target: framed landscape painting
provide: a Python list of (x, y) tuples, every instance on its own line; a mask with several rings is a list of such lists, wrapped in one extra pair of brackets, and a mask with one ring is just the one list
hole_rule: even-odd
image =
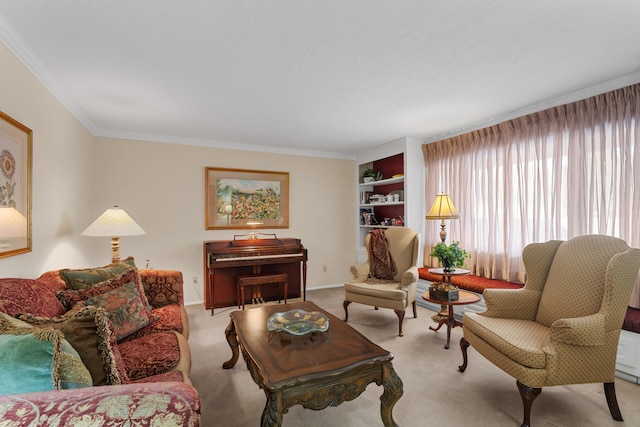
[(282, 172), (218, 168), (207, 167), (205, 183), (206, 229), (245, 229), (268, 228), (289, 228), (289, 173)]
[(32, 247), (31, 224), (32, 133), (31, 129), (28, 128), (4, 113), (0, 111), (0, 258), (30, 252)]

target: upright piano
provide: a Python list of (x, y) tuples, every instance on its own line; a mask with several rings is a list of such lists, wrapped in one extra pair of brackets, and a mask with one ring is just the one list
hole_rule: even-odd
[[(258, 234), (234, 236), (233, 240), (203, 241), (205, 288), (205, 309), (211, 309), (212, 316), (215, 308), (226, 307), (238, 305), (237, 296), (237, 277), (244, 275), (279, 271), (287, 274), (288, 286), (287, 298), (294, 298), (302, 296), (306, 301), (307, 250), (301, 243), (300, 239), (292, 238), (277, 238), (275, 234)], [(278, 299), (278, 290), (273, 287), (266, 287), (262, 293), (262, 299)]]

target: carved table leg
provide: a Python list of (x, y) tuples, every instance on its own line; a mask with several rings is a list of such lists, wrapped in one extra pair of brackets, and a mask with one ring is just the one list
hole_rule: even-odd
[(466, 369), (467, 365), (467, 350), (470, 344), (469, 343), (463, 336), (460, 341), (460, 345), (463, 356), (463, 364), (459, 366), (459, 371), (463, 373)]
[(403, 384), (401, 380), (394, 370), (391, 362), (383, 364), (383, 383), (384, 391), (381, 397), (381, 417), (385, 427), (398, 427), (398, 426), (393, 419), (392, 414), (393, 407), (403, 394)]
[(282, 425), (283, 415), (283, 410), (282, 393), (276, 393), (270, 394), (270, 392), (267, 396), (267, 400), (262, 414), (261, 421), (261, 427), (279, 427)]
[(236, 333), (235, 326), (233, 320), (231, 320), (225, 331), (226, 339), (231, 349), (232, 353), (232, 357), (227, 361), (223, 363), (223, 369), (229, 369), (234, 367), (239, 357), (239, 346)]

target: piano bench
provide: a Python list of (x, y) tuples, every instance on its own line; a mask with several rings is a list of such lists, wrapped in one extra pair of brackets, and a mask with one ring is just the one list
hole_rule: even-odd
[(287, 304), (287, 274), (278, 272), (267, 272), (262, 273), (240, 276), (237, 279), (238, 307), (244, 309), (245, 303), (244, 290), (245, 286), (255, 286), (269, 284), (279, 284), (279, 297), (278, 302), (280, 302), (280, 295), (283, 290), (284, 299), (284, 303)]

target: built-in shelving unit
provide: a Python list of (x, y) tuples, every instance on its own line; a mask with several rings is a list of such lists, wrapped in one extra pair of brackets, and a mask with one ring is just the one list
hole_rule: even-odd
[[(358, 237), (358, 262), (366, 261), (366, 253), (364, 249), (364, 238), (372, 229), (402, 226), (408, 226), (423, 234), (424, 222), (424, 161), (422, 160), (421, 141), (416, 139), (404, 137), (359, 155), (357, 163), (358, 171), (358, 210), (357, 217), (359, 230)], [(364, 182), (363, 174), (366, 169), (372, 169), (378, 177), (371, 182)]]

